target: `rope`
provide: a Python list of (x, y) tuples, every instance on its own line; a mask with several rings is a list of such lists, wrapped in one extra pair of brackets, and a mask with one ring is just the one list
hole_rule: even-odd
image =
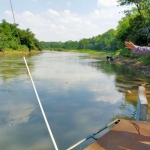
[(12, 12), (14, 23), (16, 24), (14, 13), (11, 0), (10, 1), (10, 3)]
[[(13, 17), (14, 23), (16, 25), (15, 17), (12, 4), (12, 1), (10, 0), (11, 9)], [(20, 50), (21, 48), (21, 42), (19, 34), (17, 28), (16, 29), (16, 30), (18, 38), (18, 42), (20, 45)], [(22, 52), (23, 54), (23, 51)]]
[(47, 127), (52, 140), (54, 145), (55, 149), (58, 150), (58, 147), (57, 146), (54, 138), (51, 130), (49, 125), (44, 111), (40, 100), (35, 86), (33, 80), (28, 66), (26, 60), (24, 56), (23, 59), (24, 57), (24, 61), (26, 65), (30, 78), (35, 92), (38, 102), (42, 112), (45, 122)]
[[(35, 86), (30, 72), (28, 65), (26, 61), (25, 57), (23, 57), (26, 67), (28, 71), (28, 73), (29, 75), (34, 89), (38, 102), (43, 116), (48, 130), (51, 138), (54, 146), (55, 148), (55, 150), (58, 150), (58, 147), (57, 146), (53, 135), (49, 124), (44, 111), (39, 97)], [(13, 16), (14, 22), (16, 25), (15, 17), (13, 9), (11, 0), (10, 1), (10, 3)], [(17, 29), (18, 39), (21, 47), (21, 43), (20, 38), (18, 32), (18, 31)]]

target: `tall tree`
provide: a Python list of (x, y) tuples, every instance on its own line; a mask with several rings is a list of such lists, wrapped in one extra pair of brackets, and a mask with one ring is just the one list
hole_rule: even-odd
[(129, 5), (133, 6), (134, 8), (134, 9), (129, 10), (125, 10), (124, 13), (128, 15), (136, 11), (134, 10), (137, 9), (135, 10), (139, 13), (137, 18), (138, 24), (140, 21), (140, 28), (136, 31), (141, 32), (147, 37), (147, 41), (148, 40), (150, 39), (150, 16), (149, 18), (150, 14), (150, 1), (148, 0), (119, 0), (117, 1), (120, 6)]
[[(19, 49), (23, 46), (28, 47), (29, 51), (32, 50), (37, 49), (41, 50), (42, 49), (40, 44), (38, 40), (35, 37), (34, 33), (31, 32), (29, 28), (25, 30), (22, 30), (18, 28), (18, 24), (13, 24), (9, 23), (5, 20), (2, 20), (2, 23), (0, 23), (0, 50), (7, 49), (11, 49), (15, 50)], [(18, 38), (18, 34), (19, 36), (19, 41)]]

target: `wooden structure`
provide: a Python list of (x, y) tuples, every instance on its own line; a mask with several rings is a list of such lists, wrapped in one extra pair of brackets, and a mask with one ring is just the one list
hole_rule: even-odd
[(146, 91), (144, 86), (139, 86), (138, 95), (137, 105), (136, 120), (139, 121), (147, 121), (147, 114), (148, 102), (146, 96)]
[[(86, 150), (150, 150), (150, 123), (146, 122), (147, 120), (147, 112), (148, 104), (146, 96), (146, 93), (144, 85), (140, 85), (138, 91), (137, 107), (136, 116), (136, 121), (132, 121), (120, 119), (117, 119), (104, 127), (98, 131), (88, 136), (75, 144), (66, 150), (72, 150), (87, 140), (91, 138), (95, 139), (96, 141), (85, 149)], [(111, 130), (104, 135), (98, 139), (95, 138), (95, 135), (109, 127), (115, 124), (116, 124)]]
[(116, 125), (108, 132), (92, 144), (86, 148), (84, 149), (87, 150), (150, 150), (150, 123), (142, 121), (134, 121), (124, 120), (120, 120), (120, 122)]
[(144, 85), (140, 85), (138, 91), (137, 107), (136, 116), (136, 121), (122, 120), (116, 125), (107, 133), (92, 144), (85, 149), (86, 150), (150, 150), (150, 123), (146, 122), (147, 120), (147, 112), (148, 104), (146, 96), (146, 93)]

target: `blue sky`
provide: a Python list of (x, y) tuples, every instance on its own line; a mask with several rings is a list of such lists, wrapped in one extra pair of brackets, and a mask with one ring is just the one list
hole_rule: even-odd
[[(117, 7), (117, 0), (12, 0), (12, 3), (14, 11), (16, 23), (19, 23), (19, 28), (24, 29), (30, 28), (31, 31), (35, 34), (37, 39), (41, 41), (62, 41), (62, 42), (70, 40), (77, 41), (83, 38), (88, 38), (102, 34), (112, 28), (116, 29), (118, 22), (125, 15), (122, 13), (118, 13), (126, 9), (122, 7)], [(4, 19), (9, 22), (13, 24), (13, 19), (11, 11), (10, 0), (0, 0), (1, 4), (0, 9), (1, 17), (0, 15), (0, 20)]]

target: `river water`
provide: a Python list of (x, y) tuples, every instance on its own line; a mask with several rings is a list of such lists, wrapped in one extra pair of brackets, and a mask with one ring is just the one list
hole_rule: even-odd
[[(103, 56), (93, 56), (88, 54), (61, 52), (46, 52), (34, 55), (26, 55), (26, 59), (29, 67), (38, 93), (53, 134), (59, 150), (64, 150), (76, 143), (90, 134), (93, 133), (112, 121), (117, 118), (131, 119), (135, 120), (135, 115), (137, 100), (138, 85), (142, 83), (150, 83), (150, 78), (140, 73), (114, 63), (107, 62)], [(47, 129), (37, 100), (22, 56), (18, 55), (2, 55), (0, 58), (0, 133), (0, 149), (5, 150), (54, 150), (53, 144)], [(93, 142), (93, 140), (89, 140), (75, 149), (83, 149), (88, 145)], [(150, 87), (149, 85), (146, 86), (148, 102), (150, 99)], [(126, 94), (126, 90), (130, 90), (132, 94)], [(103, 135), (107, 130), (98, 135), (98, 136)], [(150, 121), (149, 116), (148, 114), (148, 121)], [(149, 110), (148, 109), (150, 115), (150, 108)]]

